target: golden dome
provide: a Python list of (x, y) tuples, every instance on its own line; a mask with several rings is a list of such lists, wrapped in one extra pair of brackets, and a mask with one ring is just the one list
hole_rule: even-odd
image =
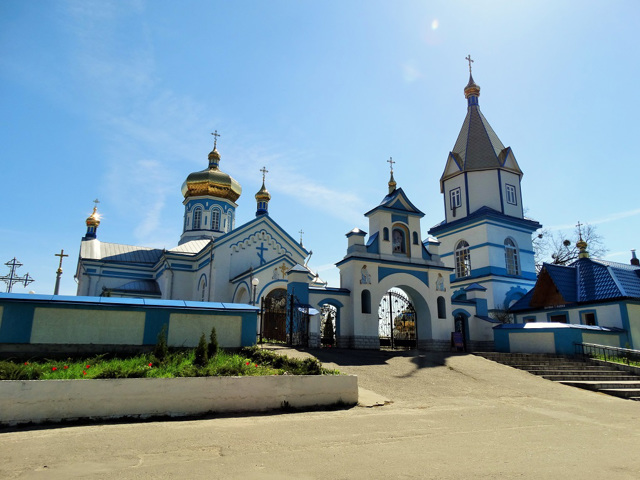
[(267, 189), (266, 190), (264, 179), (263, 180), (262, 186), (261, 188), (255, 195), (255, 196), (256, 201), (269, 201), (271, 198), (271, 196)]
[(478, 97), (480, 93), (480, 86), (475, 83), (471, 74), (470, 73), (469, 81), (467, 85), (464, 89), (465, 98), (469, 98), (470, 96), (474, 96)]
[(242, 189), (239, 183), (229, 175), (221, 171), (218, 166), (220, 161), (220, 155), (215, 146), (213, 151), (209, 153), (209, 167), (201, 171), (191, 173), (182, 185), (182, 193), (185, 198), (195, 196), (213, 196), (230, 200), (234, 202), (241, 196)]
[(92, 214), (88, 217), (87, 216), (86, 223), (87, 227), (93, 226), (96, 227), (100, 225), (100, 218), (98, 213), (97, 212), (97, 206), (95, 206), (94, 205)]

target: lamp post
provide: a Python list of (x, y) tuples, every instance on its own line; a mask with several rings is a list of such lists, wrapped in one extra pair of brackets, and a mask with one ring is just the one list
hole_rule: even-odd
[(257, 300), (256, 297), (257, 287), (259, 284), (259, 279), (255, 277), (251, 280), (252, 290), (252, 304), (255, 305)]

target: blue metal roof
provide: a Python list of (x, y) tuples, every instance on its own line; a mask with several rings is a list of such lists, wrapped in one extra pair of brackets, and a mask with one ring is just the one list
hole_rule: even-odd
[[(562, 265), (544, 264), (542, 273), (538, 278), (537, 285), (545, 271), (549, 276), (564, 299), (568, 303), (590, 303), (627, 298), (640, 299), (640, 267), (631, 265), (589, 258), (582, 258), (566, 266)], [(509, 309), (513, 311), (521, 311), (530, 309), (530, 303), (536, 286)]]

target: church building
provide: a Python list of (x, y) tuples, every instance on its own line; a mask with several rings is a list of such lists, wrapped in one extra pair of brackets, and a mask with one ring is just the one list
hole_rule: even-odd
[[(444, 220), (429, 230), (426, 240), (421, 228), (422, 212), (395, 183), (392, 158), (388, 188), (381, 192), (382, 201), (364, 214), (369, 220), (368, 233), (356, 228), (346, 234), (346, 254), (336, 265), (340, 271), (340, 287), (330, 287), (306, 266), (310, 252), (278, 225), (269, 212), (270, 195), (266, 188), (264, 167), (262, 188), (255, 194), (256, 218), (240, 226), (235, 226), (236, 202), (243, 191), (237, 181), (220, 169), (221, 158), (217, 148), (217, 137), (206, 169), (189, 174), (183, 185), (184, 207), (183, 231), (177, 246), (168, 250), (100, 242), (97, 233), (100, 221), (96, 207), (86, 222), (87, 231), (82, 240), (77, 270), (78, 296), (138, 297), (260, 305), (263, 299), (281, 299), (290, 294), (312, 317), (315, 312), (331, 312), (336, 346), (348, 348), (415, 347), (432, 350), (450, 350), (453, 340), (458, 348), (493, 349), (494, 312), (502, 312), (532, 289), (536, 279), (531, 234), (542, 225), (524, 216), (521, 183), (523, 174), (510, 147), (504, 146), (479, 109), (480, 88), (470, 74), (464, 93), (467, 101), (467, 112), (460, 133), (447, 159), (440, 183), (444, 207)], [(308, 346), (319, 346), (322, 334), (320, 314), (310, 321)]]

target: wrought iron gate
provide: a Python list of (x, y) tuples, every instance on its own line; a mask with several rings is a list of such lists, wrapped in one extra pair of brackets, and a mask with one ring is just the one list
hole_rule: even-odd
[(381, 347), (400, 348), (416, 348), (417, 344), (416, 325), (416, 312), (408, 297), (404, 294), (392, 290), (386, 293), (382, 299), (378, 310), (379, 322), (379, 335)]
[(308, 346), (309, 332), (309, 306), (300, 303), (296, 297), (292, 294), (285, 294), (281, 296), (269, 297), (263, 297), (261, 301), (261, 340), (282, 342), (294, 346)]

